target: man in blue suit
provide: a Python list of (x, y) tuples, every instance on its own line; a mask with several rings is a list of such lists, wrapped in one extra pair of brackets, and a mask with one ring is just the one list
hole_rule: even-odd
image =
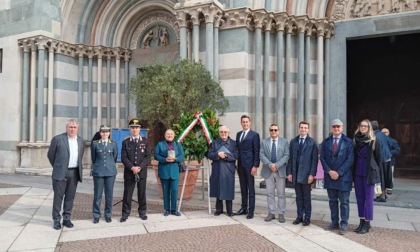
[(52, 181), (54, 194), (52, 215), (54, 223), (53, 228), (57, 230), (61, 230), (61, 225), (60, 223), (61, 217), (60, 213), (62, 204), (64, 199), (62, 218), (63, 216), (63, 225), (70, 229), (74, 226), (70, 219), (73, 205), (73, 203), (76, 192), (78, 181), (82, 182), (83, 169), (82, 164), (82, 156), (83, 158), (85, 144), (83, 139), (77, 135), (79, 125), (77, 121), (71, 118), (66, 124), (66, 132), (53, 137), (47, 154), (49, 161), (53, 168), (52, 175)]
[[(334, 119), (331, 123), (331, 135), (322, 142), (320, 159), (324, 170), (324, 187), (327, 191), (328, 195), (332, 221), (328, 228), (330, 230), (340, 228), (340, 235), (346, 234), (349, 215), (349, 197), (352, 186), (352, 167), (354, 158), (354, 154), (352, 140), (343, 134), (343, 122), (339, 119)], [(341, 218), (340, 227), (339, 225), (339, 211)], [(339, 210), (338, 200), (340, 202), (340, 212)]]
[(260, 163), (259, 153), (260, 151), (260, 138), (258, 133), (250, 129), (251, 122), (250, 121), (250, 116), (244, 115), (241, 118), (241, 125), (244, 131), (239, 131), (236, 137), (236, 141), (238, 148), (238, 171), (241, 193), (241, 208), (237, 211), (236, 215), (243, 215), (247, 214), (247, 219), (251, 219), (254, 217), (255, 201), (255, 184), (254, 177), (257, 173), (257, 169)]
[(314, 138), (309, 136), (309, 123), (305, 121), (301, 121), (299, 124), (299, 135), (294, 138), (290, 143), (290, 158), (287, 167), (287, 173), (289, 182), (293, 182), (296, 196), (297, 217), (292, 224), (297, 225), (302, 222), (304, 226), (308, 226), (310, 223), (312, 204), (311, 206), (311, 185), (313, 182), (317, 171), (318, 159), (318, 145)]

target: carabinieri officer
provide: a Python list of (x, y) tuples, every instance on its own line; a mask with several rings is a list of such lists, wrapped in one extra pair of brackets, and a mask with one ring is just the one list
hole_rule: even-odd
[(101, 125), (100, 132), (101, 139), (93, 141), (91, 147), (92, 173), (94, 184), (93, 216), (93, 223), (98, 223), (101, 216), (100, 206), (101, 206), (102, 193), (105, 191), (105, 219), (107, 223), (111, 223), (112, 209), (113, 190), (115, 179), (117, 174), (116, 163), (118, 152), (117, 142), (110, 140), (110, 127), (105, 125)]
[(122, 216), (119, 222), (125, 222), (130, 214), (131, 210), (131, 204), (134, 188), (137, 184), (138, 205), (139, 203), (138, 211), (140, 219), (147, 220), (146, 210), (147, 212), (146, 197), (146, 189), (147, 167), (150, 163), (151, 155), (150, 143), (148, 139), (140, 136), (140, 129), (141, 125), (139, 119), (131, 119), (129, 125), (131, 136), (126, 138), (122, 143), (121, 160), (124, 165), (124, 188), (122, 212)]

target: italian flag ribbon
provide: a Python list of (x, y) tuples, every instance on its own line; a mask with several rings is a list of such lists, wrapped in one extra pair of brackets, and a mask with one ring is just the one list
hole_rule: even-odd
[(199, 121), (207, 141), (208, 145), (210, 145), (212, 143), (213, 139), (212, 135), (208, 127), (207, 121), (205, 119), (202, 113), (203, 112), (197, 112), (194, 116), (195, 118), (187, 128), (183, 130), (177, 140), (178, 142), (182, 142), (184, 139), (188, 134), (195, 126)]

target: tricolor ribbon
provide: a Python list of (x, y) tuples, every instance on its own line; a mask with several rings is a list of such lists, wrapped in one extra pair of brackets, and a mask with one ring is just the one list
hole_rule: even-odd
[(178, 142), (182, 142), (184, 139), (188, 134), (195, 126), (199, 121), (202, 127), (202, 129), (209, 145), (210, 145), (213, 140), (212, 135), (208, 127), (207, 121), (205, 119), (202, 113), (203, 112), (197, 112), (194, 116), (195, 118), (187, 128), (183, 130), (177, 140)]

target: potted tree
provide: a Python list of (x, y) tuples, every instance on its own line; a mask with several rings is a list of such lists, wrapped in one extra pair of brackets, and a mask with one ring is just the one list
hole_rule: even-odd
[[(130, 91), (130, 98), (137, 104), (137, 116), (142, 120), (147, 122), (153, 133), (157, 131), (154, 129), (159, 129), (160, 135), (151, 140), (153, 147), (163, 136), (163, 132), (167, 129), (174, 127), (174, 131), (179, 134), (184, 126), (184, 122), (189, 124), (188, 117), (192, 117), (196, 111), (207, 109), (217, 112), (204, 112), (213, 115), (211, 121), (215, 119), (216, 113), (220, 116), (224, 114), (229, 105), (228, 101), (224, 96), (223, 90), (217, 81), (213, 80), (210, 74), (201, 63), (187, 61), (183, 60), (177, 63), (163, 64), (156, 63), (147, 66), (140, 71), (136, 76), (132, 78), (129, 89)], [(193, 159), (202, 160), (206, 151), (202, 137), (195, 138), (191, 135), (183, 145), (186, 150), (186, 156), (189, 160)], [(179, 183), (183, 183), (182, 177)], [(201, 133), (195, 132), (196, 135)]]

